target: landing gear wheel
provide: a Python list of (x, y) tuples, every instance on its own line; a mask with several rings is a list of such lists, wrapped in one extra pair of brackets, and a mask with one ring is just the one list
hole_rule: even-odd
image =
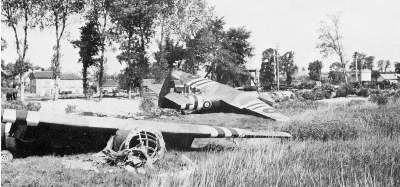
[(4, 163), (8, 163), (12, 161), (13, 159), (13, 155), (10, 151), (6, 150), (2, 150), (1, 153), (1, 162)]

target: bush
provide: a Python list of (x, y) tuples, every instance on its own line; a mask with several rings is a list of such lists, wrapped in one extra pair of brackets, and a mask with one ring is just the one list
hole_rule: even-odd
[(357, 96), (368, 97), (370, 93), (369, 94), (369, 89), (365, 88), (360, 88), (357, 92), (356, 94)]
[(67, 105), (66, 109), (65, 107), (65, 111), (68, 115), (68, 113), (75, 113), (76, 111), (77, 106), (75, 105)]
[(26, 103), (19, 100), (13, 100), (11, 101), (2, 101), (2, 109), (9, 109), (24, 110), (35, 111), (39, 111), (41, 107), (41, 104), (36, 102), (28, 102)]
[(142, 97), (141, 102), (139, 108), (146, 113), (154, 112), (153, 111), (153, 110), (155, 107), (155, 105), (152, 98), (148, 97)]
[(310, 140), (308, 139), (325, 141), (332, 140), (346, 140), (355, 139), (358, 137), (358, 133), (356, 127), (352, 124), (347, 121), (333, 120), (314, 120), (312, 121), (295, 121), (290, 125), (284, 128), (283, 131), (289, 132), (293, 137), (294, 139), (303, 141), (304, 140)]
[(370, 101), (379, 105), (385, 105), (387, 104), (389, 99), (387, 95), (385, 94), (374, 94), (370, 95), (369, 101)]

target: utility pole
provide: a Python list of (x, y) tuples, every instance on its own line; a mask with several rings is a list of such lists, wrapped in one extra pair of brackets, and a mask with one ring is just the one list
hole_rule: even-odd
[(355, 52), (355, 65), (356, 69), (355, 70), (356, 78), (356, 82), (360, 82), (358, 80), (358, 64), (357, 57), (358, 59), (358, 54), (359, 53)]
[(277, 88), (278, 92), (280, 88), (280, 82), (279, 77), (280, 79), (279, 74), (279, 63), (277, 55), (278, 55), (277, 48), (275, 51), (275, 56), (276, 68), (277, 72), (276, 70), (277, 80)]

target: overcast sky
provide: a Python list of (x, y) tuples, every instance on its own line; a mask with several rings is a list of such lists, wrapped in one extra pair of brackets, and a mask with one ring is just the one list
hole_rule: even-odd
[[(250, 42), (254, 48), (254, 57), (249, 60), (248, 68), (259, 68), (261, 61), (261, 53), (264, 49), (277, 47), (281, 53), (291, 50), (295, 51), (295, 63), (302, 67), (306, 67), (309, 62), (318, 59), (323, 60), (326, 72), (330, 63), (336, 60), (333, 58), (323, 59), (315, 47), (317, 42), (317, 29), (320, 21), (326, 18), (326, 15), (341, 12), (341, 27), (344, 38), (344, 45), (347, 60), (351, 60), (351, 54), (355, 51), (363, 52), (369, 55), (375, 56), (377, 60), (382, 59), (388, 59), (392, 61), (400, 61), (400, 1), (395, 0), (278, 0), (208, 0), (211, 5), (215, 6), (216, 15), (225, 17), (226, 28), (243, 26), (251, 32)], [(54, 32), (46, 31), (31, 31), (29, 39), (30, 47), (28, 51), (28, 58), (32, 63), (45, 67), (49, 66), (52, 53), (52, 47), (55, 43)], [(73, 48), (67, 40), (77, 39), (79, 35), (78, 28), (82, 22), (75, 18), (70, 28), (70, 36), (65, 39), (62, 46), (62, 68), (63, 72), (81, 72), (81, 65), (76, 61), (79, 57), (78, 50)], [(2, 58), (7, 62), (14, 61), (16, 57), (12, 31), (2, 24), (1, 29), (2, 37), (8, 41), (8, 47), (2, 54)], [(107, 73), (118, 72), (123, 67), (115, 58), (116, 54), (109, 50), (107, 54)]]

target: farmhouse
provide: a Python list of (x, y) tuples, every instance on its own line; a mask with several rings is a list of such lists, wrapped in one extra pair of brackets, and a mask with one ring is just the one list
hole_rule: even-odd
[[(30, 79), (30, 92), (35, 94), (39, 96), (49, 96), (53, 94), (54, 92), (54, 82), (53, 75), (51, 71), (36, 71), (31, 73), (29, 77)], [(61, 74), (59, 82), (59, 93), (65, 92), (69, 93), (78, 94), (82, 94), (83, 92), (82, 79), (80, 76), (73, 74)]]
[[(117, 80), (109, 79), (108, 79), (104, 81), (102, 90), (104, 91), (102, 92), (110, 93), (119, 88), (119, 84)], [(99, 89), (98, 83), (95, 83), (97, 88), (98, 91)]]
[(388, 73), (386, 74), (380, 74), (380, 75), (377, 80), (377, 82), (388, 82), (394, 84), (399, 83), (400, 75), (398, 74), (392, 73)]

